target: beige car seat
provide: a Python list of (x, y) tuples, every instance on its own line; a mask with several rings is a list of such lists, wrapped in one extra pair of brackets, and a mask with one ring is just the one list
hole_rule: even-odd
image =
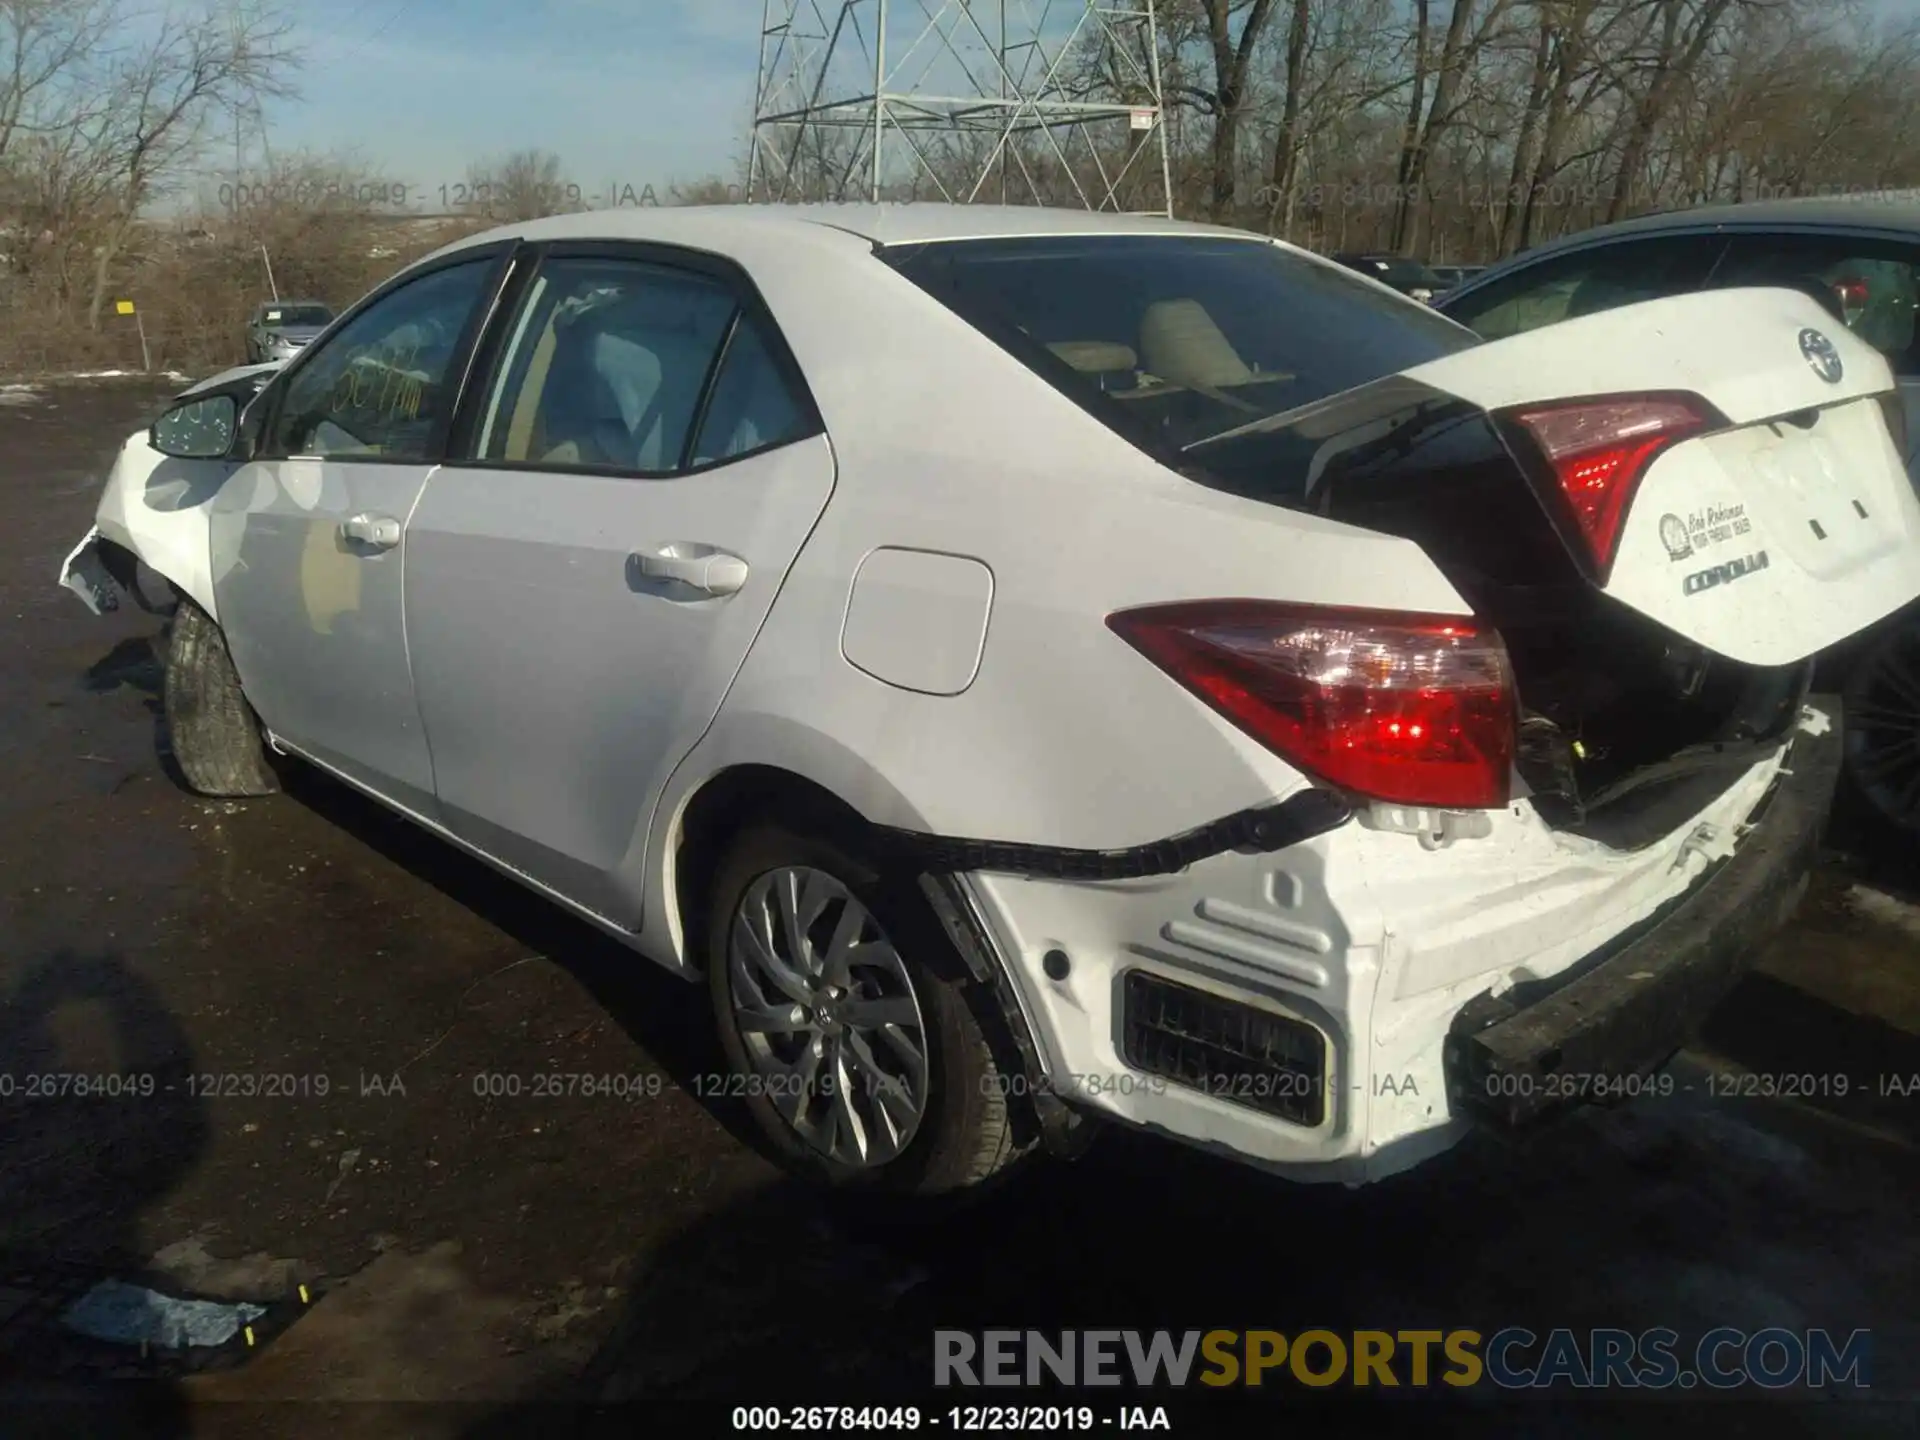
[(1244, 384), (1255, 378), (1255, 372), (1245, 363), (1203, 306), (1192, 298), (1155, 302), (1147, 307), (1141, 322), (1140, 351), (1144, 369), (1166, 383), (1189, 386), (1198, 390), (1214, 390)]

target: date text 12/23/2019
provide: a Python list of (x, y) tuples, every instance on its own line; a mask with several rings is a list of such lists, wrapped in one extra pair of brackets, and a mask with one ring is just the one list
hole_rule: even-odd
[(943, 1410), (923, 1410), (917, 1406), (775, 1406), (734, 1406), (731, 1417), (734, 1432), (785, 1433), (865, 1432), (889, 1434), (927, 1430), (960, 1433), (990, 1432), (1010, 1433), (1092, 1432), (1101, 1430), (1170, 1432), (1173, 1427), (1165, 1405), (994, 1405), (955, 1405)]

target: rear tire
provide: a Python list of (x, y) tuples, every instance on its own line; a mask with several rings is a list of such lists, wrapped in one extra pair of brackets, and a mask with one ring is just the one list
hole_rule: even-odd
[(1920, 620), (1910, 619), (1886, 629), (1852, 664), (1843, 697), (1845, 733), (1844, 751), (1846, 783), (1877, 822), (1911, 839), (1920, 836)]
[(845, 1194), (919, 1203), (970, 1195), (1025, 1154), (1009, 1117), (1009, 1075), (989, 1044), (973, 1006), (991, 1001), (969, 974), (909, 876), (896, 875), (839, 845), (767, 822), (741, 832), (718, 867), (710, 898), (705, 961), (718, 1032), (734, 1074), (727, 1093), (740, 1096), (777, 1157), (793, 1172)]
[(184, 779), (197, 794), (218, 798), (242, 798), (275, 794), (281, 786), (269, 763), (258, 720), (243, 693), (222, 632), (211, 616), (189, 599), (182, 599), (170, 628), (164, 679), (164, 710), (170, 749)]

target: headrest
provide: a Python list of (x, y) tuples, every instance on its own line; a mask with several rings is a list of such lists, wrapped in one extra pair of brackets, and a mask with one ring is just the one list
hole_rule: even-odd
[(1242, 384), (1254, 378), (1254, 372), (1246, 365), (1205, 309), (1194, 299), (1156, 302), (1147, 307), (1141, 323), (1141, 349), (1147, 371), (1170, 383), (1216, 388)]

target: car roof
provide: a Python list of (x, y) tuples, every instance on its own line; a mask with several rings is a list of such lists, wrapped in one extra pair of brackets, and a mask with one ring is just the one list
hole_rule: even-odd
[(963, 240), (1119, 234), (1148, 235), (1207, 235), (1265, 241), (1251, 232), (1170, 219), (1164, 216), (1043, 207), (914, 202), (881, 204), (746, 204), (674, 207), (622, 207), (575, 213), (499, 227), (444, 246), (441, 254), (514, 237), (543, 241), (627, 239), (710, 245), (723, 249), (728, 236), (782, 229), (837, 230), (878, 246)]
[(1920, 189), (1702, 206), (1660, 212), (1578, 232), (1520, 252), (1511, 259), (1532, 259), (1621, 238), (1671, 233), (1741, 230), (1869, 230), (1920, 236)]
[(1541, 261), (1625, 240), (1669, 234), (1796, 233), (1857, 233), (1920, 240), (1920, 190), (1888, 190), (1833, 196), (1818, 196), (1691, 207), (1655, 213), (1581, 231), (1529, 248), (1481, 270), (1468, 285), (1448, 293), (1449, 304)]

